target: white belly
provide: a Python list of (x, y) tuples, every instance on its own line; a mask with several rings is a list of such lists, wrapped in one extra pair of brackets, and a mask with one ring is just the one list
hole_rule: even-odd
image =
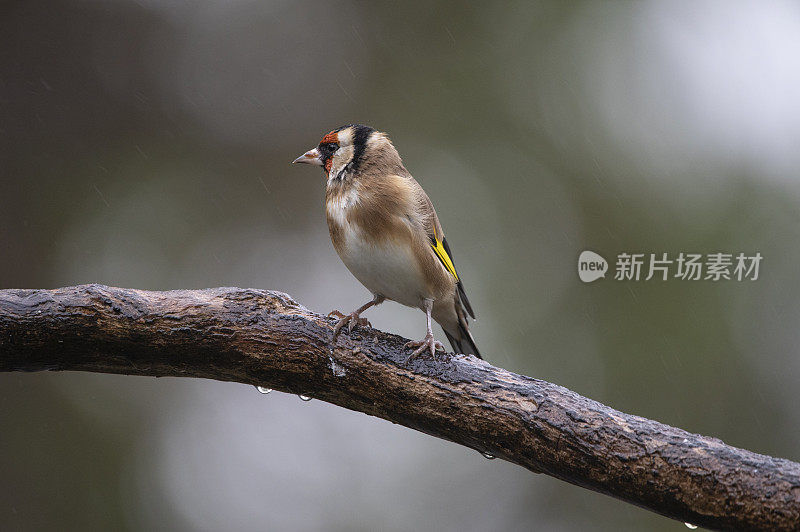
[(424, 298), (428, 297), (425, 280), (410, 246), (391, 242), (376, 244), (370, 244), (357, 237), (351, 226), (344, 231), (344, 244), (340, 256), (348, 269), (370, 291), (402, 304), (413, 307), (421, 307)]

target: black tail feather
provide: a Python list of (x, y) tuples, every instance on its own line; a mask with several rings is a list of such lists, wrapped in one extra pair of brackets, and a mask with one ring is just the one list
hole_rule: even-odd
[(471, 334), (466, 328), (460, 325), (459, 330), (461, 338), (457, 339), (446, 331), (444, 332), (450, 343), (453, 349), (456, 353), (473, 355), (482, 360), (482, 358)]

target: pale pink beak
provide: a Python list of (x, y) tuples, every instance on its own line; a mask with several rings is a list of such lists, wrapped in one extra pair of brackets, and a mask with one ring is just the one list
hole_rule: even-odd
[(301, 163), (310, 164), (318, 166), (322, 166), (323, 164), (320, 153), (316, 147), (292, 161), (292, 164), (297, 163)]

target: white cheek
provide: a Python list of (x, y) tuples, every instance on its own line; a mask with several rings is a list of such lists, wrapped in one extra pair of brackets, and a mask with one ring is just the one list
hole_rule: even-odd
[(332, 165), (328, 177), (328, 181), (329, 181), (336, 177), (339, 173), (352, 158), (354, 151), (353, 145), (341, 147), (332, 155)]

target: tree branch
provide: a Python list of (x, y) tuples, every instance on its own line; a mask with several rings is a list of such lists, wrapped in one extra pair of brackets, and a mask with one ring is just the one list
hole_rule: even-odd
[(88, 285), (51, 290), (0, 290), (0, 371), (74, 370), (134, 375), (196, 377), (264, 386), (286, 392), (305, 395), (382, 418), (496, 456), (528, 468), (618, 498), (675, 519), (717, 529), (800, 530), (800, 464), (728, 446), (721, 441), (620, 412), (553, 384), (509, 372), (472, 357), (441, 355), (437, 362), (422, 356), (406, 364), (405, 338), (362, 327), (330, 344), (333, 321), (305, 309), (284, 293), (236, 288), (156, 292)]

